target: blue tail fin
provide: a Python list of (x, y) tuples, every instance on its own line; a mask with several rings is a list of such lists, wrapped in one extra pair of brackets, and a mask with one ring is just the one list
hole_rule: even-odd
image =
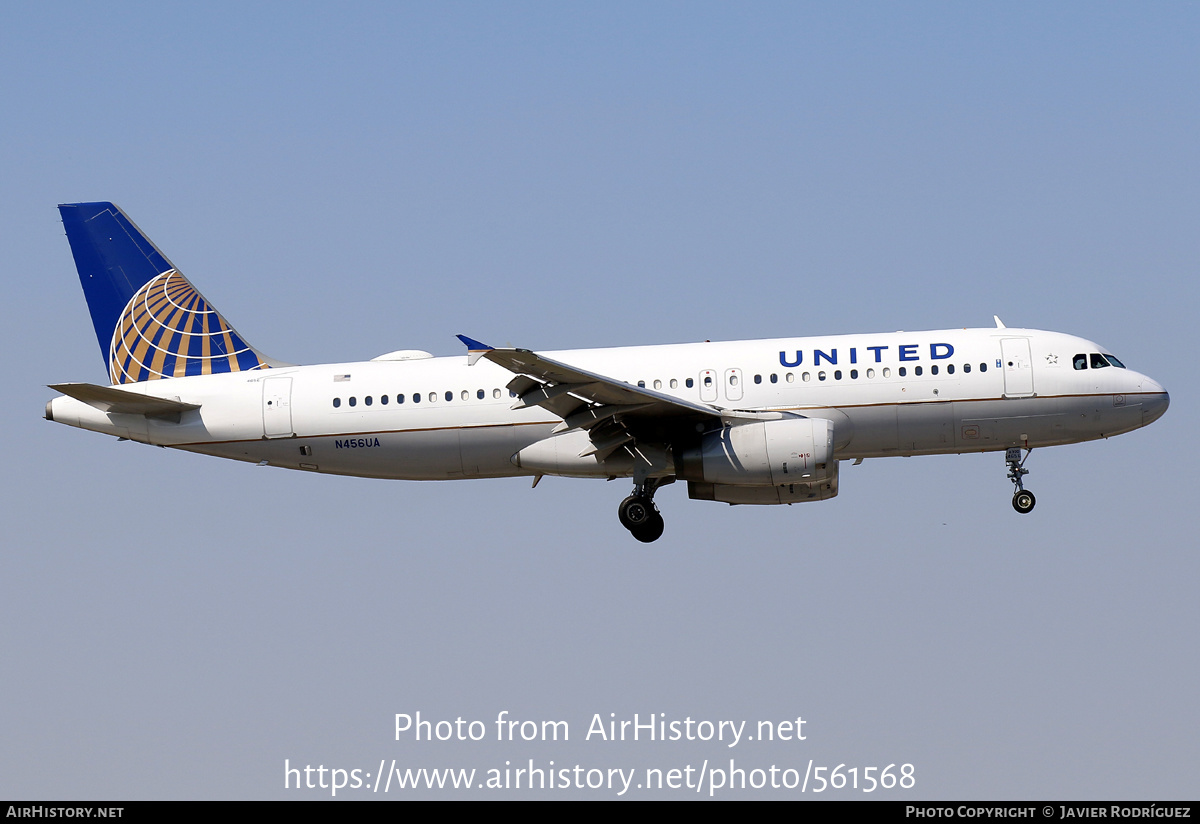
[(60, 204), (60, 211), (112, 385), (164, 378), (260, 369), (277, 363), (251, 348), (122, 211), (111, 202)]

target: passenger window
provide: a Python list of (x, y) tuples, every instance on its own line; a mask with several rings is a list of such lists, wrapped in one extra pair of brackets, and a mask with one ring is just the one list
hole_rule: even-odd
[(412, 403), (421, 403), (421, 397), (420, 393), (413, 393), (412, 398)]
[(1094, 369), (1108, 367), (1109, 365), (1102, 355), (1093, 352), (1090, 356), (1090, 366)]
[(1085, 370), (1087, 367), (1087, 358), (1086, 354), (1081, 353), (1075, 355), (1073, 358), (1073, 366), (1075, 370)]
[[(954, 374), (955, 370), (955, 366), (952, 364), (948, 364), (947, 367), (947, 373), (950, 374)], [(936, 367), (934, 367), (935, 369), (936, 371)]]
[(891, 371), (889, 367), (885, 367), (882, 371), (882, 376), (885, 378), (889, 378), (891, 375)]
[(333, 400), (333, 407), (338, 409), (341, 405), (341, 399), (336, 397)]
[(821, 381), (825, 381), (826, 379), (826, 374), (823, 370), (818, 373), (818, 380)]
[(875, 373), (873, 368), (869, 368), (866, 372), (866, 378), (871, 379), (875, 377)]
[(754, 383), (757, 384), (761, 384), (762, 382), (762, 378), (761, 374), (756, 374), (754, 377)]
[(382, 405), (387, 405), (389, 402), (389, 396), (385, 395), (383, 395), (380, 400)]
[(470, 395), (469, 390), (461, 390), (461, 400), (465, 401), (469, 399)]
[(678, 380), (676, 379), (671, 379), (669, 385), (671, 389), (677, 389), (678, 387)]
[(453, 391), (445, 391), (444, 395), (446, 402), (451, 402), (453, 398)]
[(365, 405), (367, 406), (371, 406), (373, 402), (372, 396), (366, 396), (364, 400)]
[(685, 382), (687, 388), (693, 388), (694, 384), (694, 379), (690, 378), (687, 378)]
[(921, 376), (923, 373), (923, 366), (916, 366), (914, 370), (914, 376)]
[(644, 380), (639, 380), (636, 385), (640, 388), (645, 388), (646, 384)]
[(403, 404), (405, 401), (405, 395), (403, 394), (398, 394), (396, 400), (397, 404)]
[(778, 382), (778, 375), (774, 373), (773, 372), (770, 376), (770, 381), (773, 385), (774, 384)]
[(485, 391), (482, 389), (478, 389), (476, 395), (477, 393), (477, 399), (481, 400), (485, 399)]
[(789, 383), (794, 383), (794, 373), (788, 372), (785, 376), (786, 381)]
[(711, 388), (713, 381), (711, 376), (706, 376), (704, 379), (705, 388)]
[(898, 370), (898, 375), (901, 377), (905, 377), (907, 373), (906, 368), (907, 367), (900, 367)]
[(985, 363), (980, 363), (980, 367), (979, 368), (980, 372), (986, 372), (987, 370), (987, 364)]
[(357, 403), (356, 397), (352, 396), (349, 399), (349, 406), (351, 407), (355, 407)]
[(811, 374), (808, 372), (804, 372), (802, 375), (802, 380), (805, 382), (809, 382), (811, 379)]
[(963, 365), (963, 369), (964, 373), (970, 373), (971, 369), (971, 365), (969, 363)]
[(857, 379), (859, 375), (858, 370), (853, 368), (850, 372), (850, 378), (853, 379)]
[(501, 390), (497, 388), (493, 390), (493, 398), (496, 399), (500, 399), (501, 397)]
[(653, 388), (657, 390), (661, 389), (662, 387), (662, 381), (656, 379), (653, 384)]
[(841, 370), (835, 370), (834, 375), (834, 379), (837, 380), (841, 380), (842, 378), (842, 374)]
[(729, 382), (730, 386), (736, 386), (738, 383), (738, 376), (735, 374), (729, 376)]

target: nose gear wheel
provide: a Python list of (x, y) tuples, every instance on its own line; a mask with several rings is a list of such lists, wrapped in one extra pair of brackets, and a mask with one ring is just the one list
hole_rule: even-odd
[(1036, 503), (1036, 499), (1032, 492), (1024, 489), (1022, 478), (1030, 472), (1023, 467), (1031, 452), (1030, 448), (1022, 459), (1020, 448), (1008, 448), (1005, 457), (1008, 468), (1008, 479), (1013, 482), (1015, 489), (1012, 501), (1013, 508), (1019, 513), (1026, 514), (1032, 511)]

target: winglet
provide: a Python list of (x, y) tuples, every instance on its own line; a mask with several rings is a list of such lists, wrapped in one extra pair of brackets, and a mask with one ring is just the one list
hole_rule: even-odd
[(495, 348), (460, 334), (455, 336), (468, 347), (468, 365), (472, 366), (487, 353), (494, 350)]

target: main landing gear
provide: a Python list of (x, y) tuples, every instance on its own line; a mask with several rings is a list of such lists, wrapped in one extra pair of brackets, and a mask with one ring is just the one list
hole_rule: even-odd
[(632, 494), (623, 500), (619, 506), (618, 513), (621, 524), (640, 542), (650, 543), (658, 539), (664, 532), (665, 522), (653, 502), (653, 496), (658, 486), (662, 485), (661, 480), (648, 478), (644, 482), (635, 485)]
[(1021, 457), (1021, 448), (1007, 448), (1005, 460), (1009, 470), (1008, 479), (1014, 483), (1015, 489), (1012, 501), (1013, 508), (1019, 513), (1026, 514), (1033, 510), (1036, 500), (1032, 492), (1024, 489), (1022, 478), (1030, 472), (1023, 466), (1032, 450), (1027, 450), (1024, 458)]

